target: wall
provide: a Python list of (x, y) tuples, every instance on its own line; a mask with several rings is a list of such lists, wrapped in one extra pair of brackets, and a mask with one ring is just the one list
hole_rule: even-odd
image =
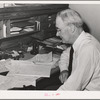
[(69, 6), (70, 8), (75, 10), (79, 12), (88, 26), (90, 28), (91, 34), (93, 34), (100, 42), (100, 4), (69, 4)]

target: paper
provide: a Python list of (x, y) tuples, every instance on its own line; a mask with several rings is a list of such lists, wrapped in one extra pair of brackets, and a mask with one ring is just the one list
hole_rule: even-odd
[[(51, 65), (47, 65), (35, 64), (31, 61), (23, 60), (17, 60), (7, 59), (9, 60), (2, 61), (2, 66), (3, 64), (2, 68), (4, 67), (10, 72), (6, 75), (8, 76), (1, 76), (0, 74), (0, 90), (5, 90), (16, 87), (23, 87), (24, 84), (26, 86), (31, 85), (36, 86), (36, 79), (38, 79), (40, 77), (50, 77)], [(1, 71), (5, 71), (4, 69)]]
[(12, 31), (19, 31), (23, 29), (18, 27), (17, 27), (13, 27), (9, 30)]
[(34, 63), (30, 61), (27, 61), (23, 60), (25, 61), (21, 60), (10, 60), (10, 61), (9, 65), (6, 66), (9, 70), (10, 71), (9, 74), (10, 72), (17, 75), (21, 75), (28, 76), (26, 75), (31, 76), (47, 77), (50, 77), (51, 66), (50, 65), (46, 66), (48, 65), (44, 65), (34, 64)]
[(10, 71), (5, 67), (6, 65), (5, 61), (0, 61), (0, 73), (8, 71)]
[(58, 64), (57, 64), (59, 60), (59, 58), (53, 57), (52, 60), (53, 58), (52, 62), (46, 63), (47, 62), (44, 63), (40, 62), (36, 62), (36, 64), (41, 65), (47, 65), (48, 67), (48, 65), (52, 67), (50, 68), (54, 68), (57, 67)]
[(23, 29), (23, 31), (30, 32), (35, 30), (32, 28), (25, 28), (27, 29)]
[(0, 90), (6, 90), (10, 88), (11, 88), (12, 78), (8, 78), (10, 77), (0, 75)]
[(46, 40), (52, 42), (54, 43), (61, 42), (62, 42), (62, 40), (55, 37), (53, 37)]
[[(39, 59), (42, 57), (42, 59), (45, 58), (45, 60), (37, 60), (36, 61), (36, 57), (34, 61), (34, 57), (30, 60), (14, 60), (10, 59), (3, 61), (0, 62), (1, 63), (0, 66), (1, 70), (4, 71), (6, 70), (10, 72), (6, 75), (8, 76), (1, 76), (0, 74), (0, 90), (5, 90), (18, 87), (23, 87), (24, 84), (26, 86), (31, 85), (36, 86), (36, 79), (38, 79), (40, 77), (50, 77), (50, 72), (52, 68), (54, 68), (56, 63), (59, 59), (59, 57), (52, 56), (52, 52), (51, 52), (47, 54), (38, 54)], [(34, 63), (32, 62), (37, 61)]]
[(9, 34), (19, 34), (19, 32), (12, 32)]
[(48, 63), (53, 61), (52, 52), (51, 52), (47, 54), (38, 54), (32, 58), (30, 59), (29, 60), (29, 61), (33, 61), (35, 63), (39, 62), (44, 63)]
[(13, 77), (14, 80), (13, 81), (12, 87), (23, 87), (24, 84), (26, 86), (31, 85), (36, 86), (36, 79), (40, 78), (39, 77), (29, 76), (20, 75), (16, 75), (12, 73), (8, 73), (7, 76), (9, 77)]
[(57, 65), (59, 64), (55, 64), (59, 61), (59, 59), (60, 57), (53, 56), (52, 52), (51, 52), (47, 54), (38, 54), (32, 58), (27, 61), (29, 61), (33, 62), (38, 65), (45, 66), (43, 65), (51, 66), (51, 68), (55, 68), (56, 66)]
[[(1, 62), (0, 67), (2, 71), (0, 72), (4, 71), (8, 71), (10, 72), (6, 75), (8, 76), (0, 76), (0, 88), (1, 90), (5, 90), (16, 87), (23, 87), (24, 84), (26, 86), (31, 85), (36, 86), (36, 79), (38, 79), (40, 77), (50, 77), (50, 72), (52, 67), (57, 60), (58, 59), (53, 58), (52, 56), (52, 52), (51, 52), (47, 54), (38, 55), (39, 59), (38, 57), (39, 60), (38, 61), (36, 57), (34, 61), (35, 61), (37, 62), (33, 63), (34, 56), (31, 60), (14, 60), (10, 59), (3, 61), (0, 62), (0, 64)], [(40, 59), (41, 57), (42, 59), (42, 60)]]
[(36, 86), (36, 81), (37, 77), (33, 78), (32, 77), (28, 78), (30, 77), (26, 78), (22, 78), (14, 76), (10, 75), (12, 76), (8, 75), (10, 76), (4, 76), (0, 75), (0, 90), (6, 90), (16, 87), (23, 87), (24, 84), (26, 86), (31, 85)]
[(47, 39), (41, 42), (45, 44), (48, 46), (54, 47), (58, 44), (60, 44), (62, 40), (55, 37)]

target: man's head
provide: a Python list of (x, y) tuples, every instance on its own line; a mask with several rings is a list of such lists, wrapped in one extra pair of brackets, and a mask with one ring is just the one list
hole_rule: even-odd
[(65, 9), (67, 10), (64, 10), (60, 12), (58, 12), (56, 19), (57, 34), (58, 37), (59, 35), (62, 39), (64, 43), (68, 43), (73, 44), (82, 31), (82, 28), (83, 22), (79, 14), (75, 11), (70, 9)]

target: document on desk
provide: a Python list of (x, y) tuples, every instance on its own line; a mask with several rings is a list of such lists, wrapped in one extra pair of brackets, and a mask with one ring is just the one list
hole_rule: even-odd
[[(29, 60), (14, 60), (10, 59), (3, 61), (1, 65), (6, 68), (1, 71), (6, 71), (6, 70), (10, 72), (6, 75), (8, 76), (4, 76), (0, 75), (0, 88), (1, 90), (5, 90), (15, 87), (23, 87), (24, 84), (26, 86), (31, 85), (36, 86), (36, 79), (38, 79), (40, 77), (50, 77), (50, 72), (52, 67), (58, 59), (58, 56), (57, 58), (53, 57), (52, 56), (52, 52), (51, 52), (47, 54), (42, 54), (41, 56), (39, 53), (37, 58), (36, 57), (37, 56), (36, 54), (35, 58), (33, 58)], [(42, 60), (40, 60), (39, 57), (41, 58), (42, 56)], [(46, 57), (45, 60), (44, 59), (43, 61), (44, 57)], [(35, 59), (35, 60), (33, 61), (33, 59)], [(33, 63), (35, 61), (37, 62)], [(38, 60), (36, 60), (37, 59), (38, 57)]]
[(6, 90), (16, 87), (16, 88), (21, 87), (19, 88), (23, 87), (24, 84), (26, 86), (31, 85), (36, 86), (36, 81), (37, 77), (32, 78), (34, 77), (25, 77), (24, 78), (22, 77), (14, 76), (10, 75), (12, 76), (7, 75), (9, 76), (4, 76), (0, 75), (0, 90)]
[(12, 80), (13, 81), (8, 83), (10, 84), (11, 83), (10, 88), (17, 87), (23, 87), (23, 85), (27, 86), (31, 85), (36, 86), (36, 79), (40, 78), (39, 77), (27, 76), (22, 76), (16, 75), (9, 73), (11, 74), (9, 74), (6, 76), (12, 79)]
[(45, 66), (43, 65), (47, 66), (51, 66), (51, 68), (54, 68), (58, 66), (56, 66), (58, 62), (60, 57), (55, 57), (52, 53), (51, 51), (50, 53), (44, 54), (38, 54), (32, 58), (27, 61), (31, 61), (38, 65)]
[[(10, 77), (0, 75), (0, 90), (6, 90), (10, 88), (11, 86), (12, 78), (8, 78)], [(10, 83), (10, 84), (9, 85), (9, 83)]]
[(42, 65), (51, 66), (51, 68), (54, 68), (58, 66), (58, 64), (57, 64), (59, 60), (59, 58), (53, 57), (52, 60), (53, 58), (52, 62), (47, 62), (49, 63), (43, 62), (45, 63), (40, 62), (36, 62), (36, 64), (40, 65), (44, 66)]
[(35, 63), (44, 63), (42, 64), (47, 63), (49, 63), (53, 61), (53, 59), (52, 52), (45, 54), (38, 54), (33, 57), (33, 58), (27, 60), (30, 61), (31, 61)]
[(5, 61), (0, 61), (0, 73), (4, 72), (9, 71), (5, 66)]
[(10, 60), (10, 63), (6, 66), (8, 70), (9, 68), (9, 75), (11, 73), (12, 74), (22, 76), (30, 76), (45, 77), (50, 77), (51, 66), (50, 65), (46, 65), (34, 64), (33, 62), (25, 60)]

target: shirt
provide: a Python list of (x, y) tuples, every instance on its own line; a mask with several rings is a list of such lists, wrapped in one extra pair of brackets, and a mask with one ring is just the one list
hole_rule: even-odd
[[(93, 90), (95, 91), (100, 90), (100, 44), (98, 40), (90, 34), (83, 31), (79, 36), (75, 42), (74, 42), (73, 46), (74, 50), (73, 59), (72, 72), (68, 79), (66, 80), (64, 84), (60, 86), (58, 90), (71, 90), (75, 91), (73, 90), (81, 91), (86, 90), (93, 91)], [(69, 47), (67, 51), (66, 49), (61, 56), (60, 62), (60, 66), (59, 66), (61, 71), (64, 70), (68, 70), (68, 61), (66, 60), (69, 60), (68, 57), (69, 54), (68, 53), (70, 48)], [(62, 63), (63, 62), (65, 63)]]

